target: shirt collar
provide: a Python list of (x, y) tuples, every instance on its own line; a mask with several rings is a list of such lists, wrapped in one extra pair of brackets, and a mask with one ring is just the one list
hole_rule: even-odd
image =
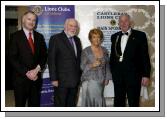
[(29, 32), (31, 32), (32, 36), (33, 40), (34, 39), (33, 35), (33, 31), (30, 31), (25, 28), (23, 26), (23, 30), (26, 35), (26, 36), (28, 40), (29, 34)]
[[(129, 35), (131, 31), (131, 28), (129, 28), (127, 32), (128, 32)], [(123, 32), (121, 33), (127, 33), (125, 32), (121, 31)]]

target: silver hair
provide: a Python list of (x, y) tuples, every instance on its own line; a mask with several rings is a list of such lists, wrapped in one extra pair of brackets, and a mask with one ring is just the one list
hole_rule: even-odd
[(79, 24), (77, 20), (73, 18), (70, 18), (66, 19), (66, 20), (64, 24), (64, 29), (66, 29), (69, 22), (71, 21), (75, 21), (77, 25), (78, 29), (79, 28)]
[(131, 21), (131, 16), (128, 14), (122, 14), (124, 15), (120, 15), (119, 19), (120, 21), (121, 17), (125, 16), (128, 17), (129, 21)]

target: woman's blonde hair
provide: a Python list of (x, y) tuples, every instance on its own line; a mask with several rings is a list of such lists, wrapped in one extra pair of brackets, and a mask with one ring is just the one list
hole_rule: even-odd
[(103, 33), (100, 29), (96, 28), (94, 28), (90, 30), (88, 37), (90, 41), (91, 42), (93, 34), (101, 36), (100, 37), (101, 43), (103, 40), (103, 36), (104, 38)]

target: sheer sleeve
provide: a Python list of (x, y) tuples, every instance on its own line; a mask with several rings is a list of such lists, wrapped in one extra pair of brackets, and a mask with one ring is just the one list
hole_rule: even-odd
[(88, 60), (88, 58), (86, 50), (83, 50), (81, 54), (81, 69), (83, 72), (84, 73), (85, 73), (91, 69), (90, 64)]

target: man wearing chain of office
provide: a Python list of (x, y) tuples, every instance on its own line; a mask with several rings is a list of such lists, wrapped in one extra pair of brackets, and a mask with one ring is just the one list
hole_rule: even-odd
[[(124, 14), (119, 17), (119, 26), (121, 31), (118, 32), (112, 35), (111, 38), (112, 45), (111, 45), (110, 66), (113, 78), (115, 95), (114, 102), (114, 106), (117, 107), (123, 107), (127, 106), (126, 104), (131, 107), (138, 107), (139, 105), (140, 93), (141, 85), (146, 86), (148, 86), (150, 81), (150, 71), (151, 67), (150, 64), (150, 60), (148, 52), (148, 47), (146, 35), (144, 32), (132, 29), (131, 26), (131, 18), (128, 14)], [(128, 103), (126, 103), (126, 98), (128, 101)]]

